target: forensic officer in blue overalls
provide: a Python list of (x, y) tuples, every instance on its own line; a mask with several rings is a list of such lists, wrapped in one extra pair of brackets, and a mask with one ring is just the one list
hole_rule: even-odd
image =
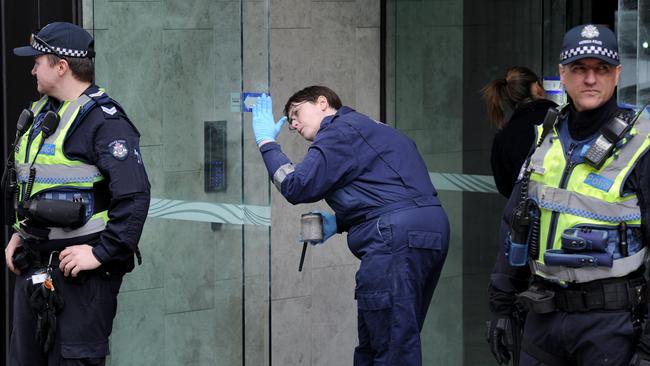
[[(570, 98), (570, 103), (559, 111), (553, 109), (538, 129), (536, 143), (522, 169), (516, 186), (506, 208), (501, 228), (503, 244), (489, 285), (490, 309), (494, 315), (489, 334), (491, 349), (499, 364), (507, 363), (512, 356), (519, 356), (519, 365), (580, 366), (611, 365), (650, 365), (650, 330), (642, 324), (647, 315), (645, 270), (647, 258), (647, 244), (650, 237), (650, 158), (647, 153), (650, 148), (650, 119), (617, 106), (615, 92), (621, 70), (616, 35), (604, 26), (582, 25), (569, 30), (564, 37), (559, 68), (561, 81)], [(527, 312), (522, 333), (516, 327), (521, 310)]]
[[(310, 86), (289, 97), (284, 109), (285, 117), (274, 123), (270, 96), (261, 96), (253, 110), (253, 127), (257, 143), (272, 181), (286, 199), (293, 204), (325, 200), (336, 214), (323, 214), (325, 240), (337, 232), (348, 231), (348, 245), (353, 254), (362, 261), (357, 273), (355, 295), (358, 306), (358, 325), (359, 345), (355, 348), (354, 365), (411, 366), (422, 365), (420, 332), (448, 250), (449, 232), (448, 220), (429, 178), (425, 164), (412, 140), (396, 130), (342, 105), (340, 99), (331, 89), (321, 86)], [(287, 118), (291, 127), (312, 143), (302, 162), (293, 164), (274, 141)]]
[(13, 326), (9, 351), (10, 366), (65, 365), (103, 365), (109, 352), (108, 341), (117, 304), (116, 300), (123, 275), (134, 268), (134, 255), (140, 260), (138, 243), (148, 210), (150, 188), (139, 146), (139, 134), (120, 106), (94, 84), (93, 39), (84, 29), (70, 23), (51, 23), (30, 37), (30, 45), (14, 49), (15, 55), (34, 57), (33, 75), (42, 98), (23, 111), (18, 122), (14, 156), (9, 159), (3, 178), (3, 188), (12, 201), (16, 214), (13, 234), (5, 250), (7, 267), (16, 274)]

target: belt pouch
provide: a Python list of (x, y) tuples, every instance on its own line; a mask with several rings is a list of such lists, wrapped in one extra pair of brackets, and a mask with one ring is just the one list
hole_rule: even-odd
[(571, 252), (567, 252), (563, 250), (547, 250), (544, 254), (544, 261), (547, 265), (554, 266), (561, 266), (577, 268), (582, 267), (607, 267), (611, 268), (613, 264), (613, 257), (610, 253), (596, 252), (581, 252), (577, 253)]
[(540, 314), (550, 313), (551, 312), (556, 311), (555, 298), (555, 293), (552, 291), (532, 286), (527, 290), (516, 295), (517, 301), (527, 310)]
[(588, 251), (607, 252), (608, 240), (608, 232), (604, 230), (580, 228), (565, 229), (561, 236), (562, 249), (569, 251)]
[(511, 237), (509, 235), (506, 241), (506, 254), (508, 257), (509, 265), (517, 267), (526, 266), (528, 259), (528, 243), (516, 243), (511, 241)]
[(80, 202), (76, 202), (61, 200), (39, 199), (41, 200), (29, 200), (28, 207), (27, 217), (45, 226), (68, 228), (77, 228), (82, 226), (85, 222), (85, 205)]

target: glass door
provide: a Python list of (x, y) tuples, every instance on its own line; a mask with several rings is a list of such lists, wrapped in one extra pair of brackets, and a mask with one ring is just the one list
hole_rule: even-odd
[(167, 0), (163, 1), (129, 1), (83, 0), (83, 25), (96, 37), (96, 82), (123, 106), (141, 133), (142, 154), (152, 185), (151, 207), (140, 245), (144, 262), (126, 277), (118, 299), (118, 310), (111, 339), (110, 365), (268, 365), (270, 352), (270, 269), (270, 228), (269, 183), (260, 158), (246, 159), (258, 155), (250, 129), (250, 113), (246, 112), (256, 93), (268, 90), (268, 1)]

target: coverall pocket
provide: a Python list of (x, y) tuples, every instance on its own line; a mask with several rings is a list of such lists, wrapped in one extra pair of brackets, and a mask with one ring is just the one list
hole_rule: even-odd
[(414, 248), (422, 249), (439, 250), (441, 249), (441, 234), (437, 232), (425, 231), (408, 231), (408, 243), (409, 247)]
[(408, 231), (408, 247), (407, 264), (405, 268), (405, 272), (406, 277), (419, 283), (425, 283), (429, 281), (436, 271), (436, 264), (440, 262), (443, 256), (442, 251), (442, 238), (441, 233), (430, 231)]
[(387, 291), (376, 291), (372, 292), (355, 292), (355, 298), (357, 299), (358, 313), (358, 321), (359, 341), (360, 347), (372, 349), (374, 353), (383, 353), (388, 349), (391, 337), (392, 302), (390, 293)]
[(354, 295), (357, 300), (359, 310), (366, 310), (370, 311), (379, 310), (389, 309), (393, 306), (391, 304), (390, 293), (387, 291), (374, 291), (370, 292), (358, 292)]

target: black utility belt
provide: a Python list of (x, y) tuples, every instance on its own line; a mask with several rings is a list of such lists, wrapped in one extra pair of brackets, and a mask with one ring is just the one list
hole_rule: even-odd
[(566, 288), (562, 288), (539, 281), (535, 282), (525, 291), (517, 295), (517, 302), (530, 311), (541, 314), (558, 311), (567, 312), (584, 312), (596, 310), (615, 310), (632, 309), (646, 302), (646, 280), (642, 277), (606, 279), (582, 284), (573, 284)]

